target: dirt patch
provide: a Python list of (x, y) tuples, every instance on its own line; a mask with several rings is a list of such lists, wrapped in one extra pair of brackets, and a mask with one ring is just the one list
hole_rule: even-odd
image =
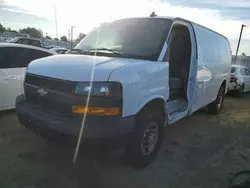
[(227, 187), (228, 178), (232, 174), (236, 172), (250, 167), (250, 133), (249, 129), (250, 123), (250, 96), (249, 94), (242, 98), (235, 98), (227, 97), (225, 103), (225, 107), (222, 113), (217, 116), (212, 116), (203, 111), (197, 112), (193, 116), (186, 118), (175, 124), (166, 128), (165, 133), (165, 139), (160, 152), (154, 163), (143, 169), (134, 169), (128, 165), (123, 164), (122, 159), (123, 149), (102, 155), (91, 155), (82, 151), (76, 165), (72, 165), (73, 150), (68, 148), (52, 144), (31, 133), (18, 123), (16, 116), (14, 111), (1, 113), (0, 114), (0, 187), (11, 188), (68, 188), (86, 187), (107, 188), (121, 188), (125, 187), (136, 188), (164, 188), (168, 187), (175, 188), (189, 187), (196, 188), (217, 188)]

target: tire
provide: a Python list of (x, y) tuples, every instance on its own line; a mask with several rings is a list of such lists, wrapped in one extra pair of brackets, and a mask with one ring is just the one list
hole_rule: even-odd
[(236, 90), (232, 92), (232, 96), (235, 97), (243, 97), (244, 93), (244, 83), (240, 88), (239, 90)]
[(225, 94), (225, 86), (222, 85), (220, 88), (215, 101), (211, 103), (207, 106), (208, 113), (213, 114), (215, 115), (219, 113), (223, 105)]
[[(155, 158), (156, 157), (162, 143), (164, 135), (164, 121), (165, 119), (163, 113), (160, 112), (155, 109), (149, 110), (151, 109), (147, 109), (140, 113), (137, 119), (136, 120), (136, 125), (133, 132), (131, 137), (128, 142), (127, 145), (125, 153), (125, 157), (126, 161), (130, 163), (133, 166), (139, 168), (144, 167), (151, 163)], [(152, 147), (148, 147), (148, 148), (144, 145), (148, 145), (146, 144), (152, 144)], [(156, 137), (152, 136), (154, 130), (157, 135)], [(153, 143), (149, 143), (150, 141), (150, 140), (148, 140), (151, 135), (151, 140)], [(152, 132), (148, 131), (148, 133), (147, 130), (152, 130)], [(150, 128), (154, 128), (155, 129), (150, 129)], [(147, 142), (144, 141), (147, 140)], [(146, 134), (151, 134), (149, 135)]]

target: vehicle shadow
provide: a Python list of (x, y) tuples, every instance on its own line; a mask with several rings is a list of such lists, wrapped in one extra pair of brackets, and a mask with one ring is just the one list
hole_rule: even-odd
[(7, 115), (15, 113), (15, 109), (10, 109), (12, 110), (6, 110), (0, 111), (0, 117), (6, 115)]

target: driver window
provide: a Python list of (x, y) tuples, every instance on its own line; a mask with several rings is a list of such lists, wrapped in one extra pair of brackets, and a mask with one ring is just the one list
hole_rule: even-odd
[(165, 57), (164, 57), (163, 61), (169, 62), (170, 58), (170, 45), (168, 45), (168, 46)]
[(173, 38), (175, 34), (175, 30), (173, 30), (170, 35), (168, 41), (168, 46), (165, 56), (163, 60), (167, 62), (169, 62), (170, 58), (170, 50), (172, 49), (170, 49), (172, 41), (173, 41)]
[(247, 69), (243, 68), (241, 70), (241, 74), (244, 76), (248, 76), (249, 75), (247, 71)]
[(243, 67), (241, 70), (240, 68), (240, 71), (241, 75), (245, 75), (245, 72)]

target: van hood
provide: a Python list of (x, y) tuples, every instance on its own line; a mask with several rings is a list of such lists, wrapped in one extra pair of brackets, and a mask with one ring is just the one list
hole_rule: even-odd
[(65, 80), (76, 81), (90, 81), (91, 79), (92, 71), (93, 67), (94, 69), (93, 81), (107, 81), (111, 72), (132, 62), (136, 60), (110, 57), (91, 56), (85, 55), (76, 55), (64, 54), (62, 55), (55, 55), (44, 58), (38, 59), (33, 61), (28, 65), (27, 72), (32, 74), (59, 79)]

